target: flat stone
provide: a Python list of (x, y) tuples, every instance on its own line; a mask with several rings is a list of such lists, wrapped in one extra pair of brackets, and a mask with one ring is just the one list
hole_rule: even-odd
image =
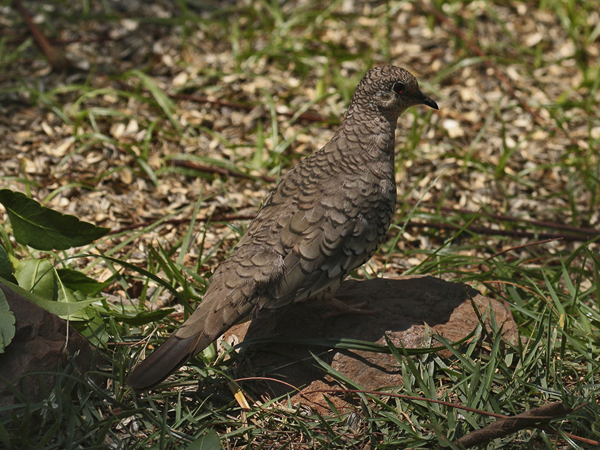
[[(431, 276), (415, 276), (390, 279), (375, 279), (364, 281), (346, 280), (335, 296), (349, 305), (366, 302), (373, 315), (342, 315), (327, 318), (332, 309), (324, 302), (300, 303), (283, 309), (272, 317), (261, 316), (250, 323), (236, 325), (225, 334), (226, 341), (233, 344), (246, 340), (269, 337), (293, 339), (319, 338), (340, 339), (356, 339), (386, 345), (385, 335), (397, 346), (401, 344), (407, 348), (425, 348), (442, 345), (431, 336), (437, 334), (452, 342), (465, 338), (474, 330), (482, 316), (486, 316), (486, 325), (489, 329), (491, 310), (504, 338), (513, 341), (517, 334), (517, 326), (507, 308), (500, 302), (483, 296), (476, 290), (464, 284), (448, 282)], [(388, 386), (398, 386), (403, 383), (397, 359), (391, 354), (363, 351), (328, 349), (318, 346), (306, 346), (276, 343), (251, 345), (240, 369), (239, 377), (263, 376), (278, 379), (288, 384), (269, 381), (246, 382), (245, 387), (261, 396), (272, 397), (288, 394), (292, 395), (292, 402), (302, 402), (325, 413), (329, 410), (322, 394), (313, 390), (339, 388), (339, 383), (326, 374), (318, 365), (309, 352), (314, 353), (340, 373), (367, 390), (375, 390)], [(352, 399), (333, 398), (334, 404), (341, 409), (351, 406)], [(445, 356), (451, 356), (448, 350), (441, 352)], [(301, 389), (301, 393), (292, 389), (289, 385)], [(476, 305), (478, 313), (473, 310)]]

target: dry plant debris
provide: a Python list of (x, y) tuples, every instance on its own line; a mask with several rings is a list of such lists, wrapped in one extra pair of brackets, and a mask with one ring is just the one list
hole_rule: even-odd
[[(474, 217), (470, 226), (498, 230), (498, 235), (463, 232), (438, 255), (456, 257), (456, 262), (433, 274), (448, 279), (476, 280), (476, 287), (486, 294), (496, 289), (501, 296), (509, 283), (519, 283), (521, 274), (509, 281), (494, 271), (494, 258), (519, 262), (526, 268), (558, 266), (600, 228), (600, 104), (600, 15), (592, 2), (583, 2), (572, 12), (567, 4), (525, 2), (337, 1), (326, 7), (311, 0), (264, 2), (239, 0), (192, 2), (153, 2), (130, 0), (123, 2), (22, 2), (53, 47), (62, 49), (76, 70), (56, 73), (31, 40), (18, 11), (5, 1), (0, 8), (0, 178), (2, 187), (27, 192), (50, 207), (99, 225), (129, 232), (117, 233), (100, 243), (97, 249), (144, 267), (151, 247), (173, 248), (175, 260), (195, 203), (202, 198), (192, 246), (183, 263), (203, 274), (213, 271), (239, 239), (246, 221), (231, 221), (232, 216), (252, 217), (273, 185), (263, 179), (274, 178), (329, 141), (359, 79), (371, 66), (390, 63), (405, 67), (422, 80), (422, 88), (438, 101), (441, 111), (432, 113), (417, 109), (402, 118), (397, 142), (398, 226), (390, 231), (390, 241), (356, 276), (396, 276), (423, 263), (457, 233), (447, 225), (463, 226)], [(564, 224), (593, 233), (581, 234), (581, 240), (554, 240), (533, 246), (536, 238), (505, 235), (506, 231), (559, 234)], [(102, 281), (112, 274), (105, 263), (79, 257), (70, 263)], [(194, 172), (173, 161), (183, 161), (225, 169), (218, 173)], [(117, 302), (127, 294), (118, 285), (109, 292)], [(575, 254), (582, 271), (590, 271), (591, 261)], [(168, 217), (166, 224), (147, 229), (147, 224)], [(599, 254), (598, 241), (586, 244), (591, 253)], [(579, 279), (583, 290), (591, 288), (593, 279)], [(273, 424), (272, 437), (287, 434)], [(238, 171), (254, 179), (226, 175)], [(402, 228), (407, 218), (419, 225)], [(547, 226), (536, 225), (524, 220), (547, 222)], [(483, 281), (475, 275), (490, 273)], [(212, 217), (228, 220), (206, 222)]]
[[(143, 2), (129, 2), (119, 13), (121, 20), (93, 20), (73, 25), (64, 20), (82, 7), (47, 5), (36, 16), (42, 29), (52, 19), (55, 45), (64, 45), (69, 60), (92, 73), (54, 74), (32, 45), (27, 47), (19, 64), (19, 76), (9, 69), (3, 77), (1, 173), (7, 187), (23, 191), (25, 178), (34, 197), (61, 211), (113, 229), (160, 218), (204, 196), (202, 214), (254, 213), (272, 185), (228, 178), (187, 176), (170, 168), (171, 158), (191, 155), (217, 160), (252, 175), (276, 175), (282, 161), (286, 171), (296, 159), (321, 147), (332, 136), (332, 126), (295, 121), (283, 114), (311, 105), (308, 110), (335, 121), (341, 116), (357, 79), (372, 65), (388, 62), (411, 68), (439, 100), (442, 110), (419, 124), (420, 141), (406, 143), (406, 131), (424, 118), (404, 117), (399, 134), (398, 185), (402, 200), (492, 212), (592, 228), (598, 225), (600, 209), (590, 210), (599, 189), (591, 191), (576, 166), (565, 172), (563, 163), (584, 164), (589, 169), (599, 165), (597, 148), (590, 148), (600, 136), (599, 118), (586, 112), (582, 99), (600, 95), (586, 88), (574, 55), (581, 50), (590, 58), (599, 55), (596, 41), (579, 50), (554, 14), (521, 4), (488, 8), (483, 1), (465, 5), (458, 16), (465, 21), (477, 16), (470, 38), (494, 61), (510, 60), (510, 64), (496, 64), (515, 89), (517, 97), (538, 114), (541, 121), (522, 109), (491, 69), (464, 47), (443, 23), (434, 22), (412, 3), (393, 4), (391, 13), (377, 3), (345, 2), (338, 10), (307, 26), (292, 27), (281, 45), (274, 36), (256, 34), (254, 41), (241, 39), (257, 18), (233, 14), (234, 31), (238, 27), (238, 42), (220, 22), (232, 4), (213, 5), (193, 27), (178, 23), (179, 10), (158, 2), (146, 8)], [(151, 95), (137, 76), (110, 77), (142, 66), (166, 94), (189, 93), (256, 107), (251, 110), (185, 101), (173, 101), (175, 128), (156, 107), (146, 101)], [(418, 229), (406, 231), (391, 259), (400, 272), (414, 265), (420, 257), (407, 260), (402, 253), (411, 242), (434, 249), (441, 240), (422, 237)], [(134, 244), (140, 248), (155, 239), (169, 247), (186, 230), (183, 224), (144, 235)], [(227, 249), (237, 240), (226, 228), (210, 226), (204, 245), (213, 246), (225, 238)], [(555, 132), (554, 104), (569, 102), (573, 106), (558, 120), (562, 133)], [(20, 20), (14, 9), (4, 7), (4, 23), (15, 31)], [(142, 157), (159, 178), (157, 187), (141, 170), (135, 159)], [(515, 56), (515, 45), (530, 49), (530, 61)], [(338, 65), (321, 55), (329, 51), (346, 56)], [(565, 242), (545, 244), (546, 252), (565, 251)], [(306, 2), (287, 2), (284, 11), (311, 7)], [(587, 20), (594, 27), (600, 19), (595, 12)], [(79, 85), (79, 89), (60, 91), (66, 85)], [(402, 224), (406, 210), (399, 210), (398, 221)], [(218, 256), (210, 262), (212, 268), (219, 262)], [(373, 263), (374, 273), (384, 266)], [(257, 16), (265, 13), (255, 4)]]

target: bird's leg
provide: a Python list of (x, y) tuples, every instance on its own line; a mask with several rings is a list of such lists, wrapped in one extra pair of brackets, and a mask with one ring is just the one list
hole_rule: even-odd
[(375, 315), (377, 311), (364, 308), (368, 305), (368, 302), (362, 302), (350, 305), (332, 296), (326, 299), (328, 303), (332, 310), (323, 316), (327, 318), (342, 315), (348, 314), (369, 315)]

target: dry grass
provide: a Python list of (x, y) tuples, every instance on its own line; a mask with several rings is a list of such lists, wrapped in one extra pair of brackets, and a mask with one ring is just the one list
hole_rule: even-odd
[[(408, 2), (335, 1), (325, 9), (317, 1), (261, 1), (216, 2), (64, 2), (26, 4), (42, 30), (80, 71), (53, 73), (7, 0), (0, 7), (0, 178), (4, 187), (28, 193), (51, 208), (117, 231), (91, 250), (135, 264), (179, 285), (182, 272), (189, 298), (200, 299), (205, 280), (242, 235), (246, 221), (231, 218), (253, 216), (276, 178), (302, 157), (322, 147), (332, 135), (360, 77), (373, 65), (390, 63), (407, 68), (419, 78), (422, 90), (439, 102), (439, 113), (415, 107), (402, 118), (398, 138), (397, 178), (399, 193), (396, 223), (381, 251), (355, 277), (380, 276), (417, 272), (466, 281), (488, 295), (508, 300), (524, 336), (533, 338), (533, 347), (504, 349), (491, 355), (473, 350), (461, 360), (445, 361), (432, 354), (416, 361), (415, 372), (408, 367), (404, 390), (420, 395), (435, 385), (431, 394), (488, 411), (515, 414), (551, 400), (588, 406), (552, 427), (597, 440), (598, 394), (599, 261), (600, 181), (600, 16), (593, 1), (528, 3), (496, 1)], [(131, 314), (136, 312), (123, 299), (169, 302), (172, 298), (159, 283), (149, 282), (146, 290), (129, 290), (143, 276), (130, 270), (107, 291), (111, 306), (97, 314), (109, 329), (105, 346), (115, 362), (107, 387), (96, 387), (88, 406), (74, 407), (57, 402), (81, 420), (72, 428), (85, 448), (143, 448), (175, 448), (214, 428), (225, 448), (304, 448), (430, 448), (461, 436), (489, 420), (415, 402), (363, 407), (363, 426), (354, 434), (342, 417), (323, 418), (285, 410), (256, 408), (245, 418), (224, 389), (197, 397), (168, 390), (137, 405), (120, 383), (134, 350), (117, 345), (153, 328), (135, 329), (111, 317), (110, 308)], [(492, 442), (486, 448), (592, 448), (539, 430)], [(123, 270), (103, 259), (86, 256), (67, 263), (102, 281)], [(0, 441), (9, 446), (8, 436), (47, 410), (16, 411), (18, 418), (0, 428)], [(64, 448), (61, 436), (35, 439), (8, 448)], [(200, 369), (209, 384), (222, 385), (221, 371), (228, 373), (232, 364), (220, 361), (213, 369)], [(183, 161), (226, 169), (220, 173), (194, 170), (172, 162)], [(189, 222), (195, 204), (199, 217), (189, 234)], [(55, 255), (56, 259), (79, 254), (79, 249)], [(169, 222), (150, 225), (168, 216)]]

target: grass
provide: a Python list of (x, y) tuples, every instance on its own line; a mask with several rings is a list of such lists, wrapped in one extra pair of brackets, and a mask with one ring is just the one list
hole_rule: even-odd
[[(600, 185), (599, 47), (600, 22), (594, 1), (543, 1), (537, 5), (506, 1), (386, 2), (349, 10), (341, 0), (329, 4), (262, 1), (209, 5), (185, 2), (123, 12), (103, 2), (46, 3), (27, 6), (46, 19), (38, 26), (60, 42), (63, 29), (83, 40), (66, 48), (81, 61), (92, 60), (90, 71), (66, 77), (45, 71), (45, 62), (31, 41), (16, 33), (21, 22), (12, 9), (7, 15), (11, 34), (0, 35), (0, 94), (8, 119), (2, 122), (1, 179), (7, 187), (30, 194), (48, 206), (114, 229), (132, 225), (85, 248), (44, 255), (13, 243), (9, 224), (1, 226), (0, 242), (20, 259), (49, 257), (58, 266), (76, 268), (98, 280), (115, 279), (105, 296), (86, 310), (88, 321), (75, 324), (94, 342), (105, 361), (98, 371), (82, 376), (71, 366), (61, 373), (43, 401), (35, 402), (22, 391), (15, 405), (0, 408), (0, 446), (7, 449), (144, 448), (219, 448), (231, 449), (308, 448), (462, 448), (453, 441), (496, 420), (487, 414), (512, 416), (552, 402), (561, 402), (572, 411), (540, 428), (531, 427), (481, 445), (485, 449), (587, 449), (595, 446), (576, 437), (599, 441), (600, 305), (600, 264), (598, 238), (581, 233), (581, 229), (598, 229)], [(257, 177), (277, 177), (329, 140), (363, 73), (374, 64), (399, 64), (418, 74), (423, 91), (439, 101), (441, 112), (412, 109), (403, 116), (397, 145), (398, 203), (394, 225), (377, 257), (352, 276), (365, 277), (426, 274), (466, 283), (507, 304), (519, 328), (519, 340), (507, 343), (498, 330), (475, 329), (477, 339), (458, 349), (446, 341), (447, 356), (431, 351), (406, 357), (401, 348), (389, 347), (402, 372), (403, 383), (376, 393), (354, 392), (355, 411), (339, 411), (330, 400), (331, 415), (292, 405), (288, 398), (256, 398), (253, 379), (239, 383), (251, 401), (249, 410), (241, 407), (230, 387), (246, 357), (230, 350), (225, 355), (207, 351), (158, 390), (137, 397), (123, 384), (127, 373), (150, 344), (155, 345), (180, 324), (202, 297), (211, 273), (242, 236), (247, 222), (220, 218), (254, 213), (272, 184)], [(249, 175), (251, 180), (202, 172), (170, 163), (179, 159)], [(338, 381), (339, 389), (362, 390), (315, 356), (314, 364)], [(139, 306), (175, 299), (176, 314), (156, 313)], [(241, 108), (173, 98), (178, 93), (237, 103)], [(543, 233), (580, 236), (578, 240), (544, 242)], [(324, 122), (308, 122), (298, 116), (305, 111), (319, 112)], [(94, 41), (106, 29), (124, 37)], [(124, 32), (122, 18), (137, 22), (138, 29)], [(431, 8), (441, 11), (446, 21), (436, 18)]]

